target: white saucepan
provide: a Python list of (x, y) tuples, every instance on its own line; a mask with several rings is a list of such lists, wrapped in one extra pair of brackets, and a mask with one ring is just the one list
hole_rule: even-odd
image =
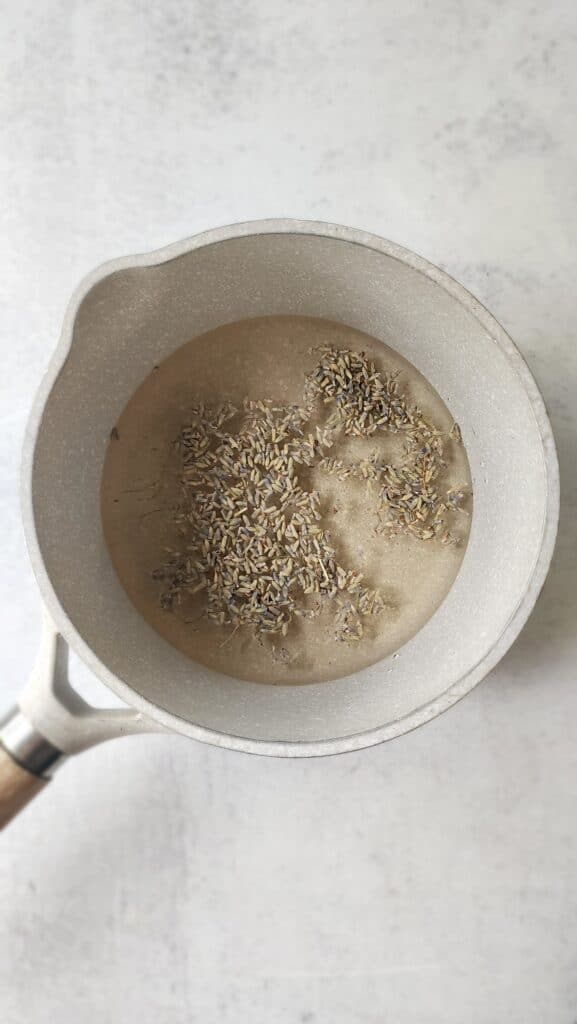
[[(59, 345), (37, 397), (26, 436), (23, 472), (23, 515), (30, 556), (47, 612), (41, 655), (17, 708), (10, 713), (0, 733), (0, 821), (7, 821), (44, 785), (58, 761), (104, 739), (138, 731), (169, 730), (235, 750), (287, 757), (324, 755), (359, 749), (397, 736), (433, 718), (471, 690), (503, 656), (525, 623), (544, 581), (552, 555), (558, 515), (558, 469), (551, 428), (537, 386), (512, 341), (491, 315), (463, 288), (443, 272), (405, 249), (364, 232), (318, 223), (281, 220), (243, 224), (211, 231), (148, 255), (119, 259), (97, 269), (84, 280), (69, 305)], [(417, 367), (438, 392), (460, 425), (472, 472), (474, 509), (470, 538), (460, 572), (446, 599), (425, 626), (394, 656), (337, 681), (298, 686), (266, 686), (224, 676), (196, 664), (160, 637), (140, 616), (118, 581), (105, 545), (100, 518), (99, 485), (110, 431), (133, 392), (156, 365), (191, 338), (229, 321), (270, 314), (298, 314), (343, 322), (386, 342)], [(65, 672), (68, 644), (127, 706), (125, 710), (90, 709), (70, 688)]]

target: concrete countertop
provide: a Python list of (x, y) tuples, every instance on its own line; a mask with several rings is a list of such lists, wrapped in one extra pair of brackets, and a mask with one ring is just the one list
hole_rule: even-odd
[[(268, 216), (315, 218), (363, 227), (406, 245), (447, 269), (484, 302), (514, 337), (544, 390), (560, 451), (563, 505), (560, 538), (550, 578), (530, 623), (502, 664), (472, 695), (432, 724), (388, 745), (333, 760), (285, 762), (251, 758), (172, 737), (134, 737), (90, 751), (65, 767), (41, 798), (3, 836), (0, 857), (0, 1018), (4, 1024), (106, 1024), (135, 1019), (141, 1024), (238, 1024), (574, 1024), (577, 1019), (577, 507), (577, 350), (574, 306), (577, 240), (577, 9), (567, 0), (543, 8), (523, 0), (409, 1), (399, 6), (368, 0), (165, 2), (23, 3), (7, 5), (1, 35), (0, 260), (1, 344), (0, 523), (3, 660), (0, 713), (14, 701), (33, 663), (40, 627), (40, 602), (25, 553), (18, 498), (19, 457), (26, 417), (71, 291), (83, 274), (105, 258), (154, 248), (216, 224)], [(74, 677), (81, 691), (106, 704), (106, 696), (75, 661)]]

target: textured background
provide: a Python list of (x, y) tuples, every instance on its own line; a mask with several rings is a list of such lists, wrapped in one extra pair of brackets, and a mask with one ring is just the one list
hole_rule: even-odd
[[(218, 223), (284, 215), (344, 222), (389, 236), (445, 267), (485, 302), (515, 337), (541, 384), (557, 432), (563, 483), (563, 517), (554, 568), (530, 625), (496, 672), (460, 705), (427, 727), (384, 747), (331, 760), (287, 763), (245, 757), (172, 737), (138, 737), (93, 750), (64, 768), (45, 796), (5, 833), (0, 848), (0, 1017), (4, 1024), (110, 1024), (135, 1018), (141, 1024), (246, 1022), (258, 1024), (573, 1024), (577, 1021), (576, 464), (577, 8), (568, 0), (545, 6), (518, 0), (406, 0), (400, 5), (368, 0), (145, 2), (2, 0), (0, 48), (0, 302), (1, 306), (0, 597), (4, 620), (0, 712), (13, 701), (33, 662), (39, 634), (39, 600), (26, 557), (18, 507), (19, 451), (31, 399), (57, 337), (65, 304), (79, 277), (104, 258), (150, 249)], [(92, 688), (77, 666), (79, 684)]]

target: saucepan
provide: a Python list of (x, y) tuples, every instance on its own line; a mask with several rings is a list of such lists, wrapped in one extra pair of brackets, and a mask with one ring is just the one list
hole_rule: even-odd
[[(55, 767), (69, 756), (99, 742), (129, 733), (168, 730), (237, 751), (285, 757), (318, 756), (352, 751), (396, 737), (434, 718), (470, 691), (496, 664), (521, 631), (542, 587), (552, 555), (558, 515), (558, 471), (554, 442), (546, 411), (533, 377), (506, 332), (472, 295), (438, 268), (396, 244), (355, 229), (309, 222), (274, 220), (216, 229), (150, 254), (111, 261), (85, 278), (68, 307), (59, 344), (36, 399), (25, 442), (23, 469), (23, 516), (29, 553), (45, 607), (45, 625), (39, 658), (17, 707), (10, 712), (0, 732), (0, 819), (6, 821), (46, 784)], [(270, 686), (230, 677), (203, 667), (172, 647), (144, 621), (121, 587), (105, 545), (100, 517), (99, 488), (110, 431), (130, 397), (154, 366), (192, 338), (230, 321), (272, 314), (295, 314), (341, 322), (382, 340), (412, 363), (436, 389), (460, 426), (472, 473), (474, 508), (469, 541), (458, 576), (444, 601), (422, 629), (392, 656), (344, 678), (316, 684)], [(105, 710), (89, 707), (68, 683), (66, 662), (69, 646), (125, 705)]]

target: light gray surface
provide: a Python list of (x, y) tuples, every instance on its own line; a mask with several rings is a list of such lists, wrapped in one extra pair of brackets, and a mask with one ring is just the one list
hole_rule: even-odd
[(17, 496), (19, 449), (29, 406), (77, 277), (106, 257), (153, 247), (220, 222), (283, 214), (352, 223), (391, 237), (443, 265), (486, 303), (520, 344), (548, 400), (559, 447), (564, 505), (557, 557), (542, 599), (522, 638), (495, 673), (460, 705), (420, 731), (383, 747), (333, 760), (284, 762), (249, 758), (171, 737), (135, 737), (89, 752), (70, 765), (3, 838), (0, 859), (0, 1012), (4, 1023), (111, 1022), (135, 1016), (142, 1024), (243, 1021), (253, 1024), (494, 1024), (573, 1024), (577, 1020), (576, 613), (576, 362), (574, 290), (577, 212), (575, 119), (577, 12), (566, 0), (549, 12), (516, 0), (507, 5), (408, 2), (397, 13), (377, 3), (248, 4), (116, 6), (100, 1), (89, 6), (5, 4), (1, 52), (7, 84), (0, 93), (2, 390), (0, 435), (4, 635), (1, 710), (13, 700), (32, 664), (40, 629), (39, 602), (24, 551)]

